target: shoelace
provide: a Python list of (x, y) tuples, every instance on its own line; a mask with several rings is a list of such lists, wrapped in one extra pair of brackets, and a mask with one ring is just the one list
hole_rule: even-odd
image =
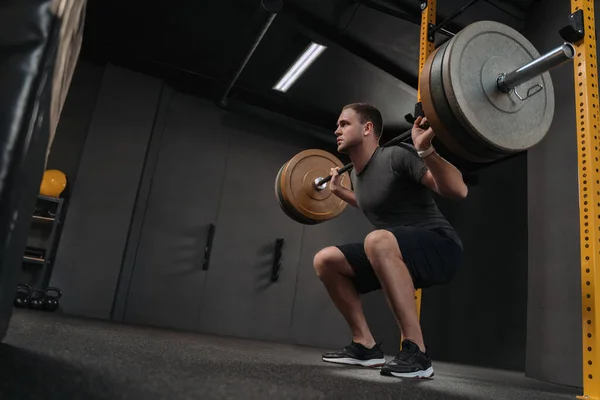
[(363, 349), (359, 345), (353, 342), (352, 342), (343, 349), (346, 350), (353, 350), (351, 349), (358, 350), (356, 351)]
[(403, 361), (408, 361), (412, 359), (416, 352), (412, 349), (405, 347), (396, 355), (396, 359)]
[(345, 352), (352, 352), (358, 350), (358, 346), (356, 344), (352, 343), (349, 343), (351, 344), (345, 346), (342, 351)]

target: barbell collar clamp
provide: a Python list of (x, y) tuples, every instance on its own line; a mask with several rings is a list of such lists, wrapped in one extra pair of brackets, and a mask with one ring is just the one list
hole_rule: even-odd
[(576, 51), (574, 47), (571, 43), (566, 43), (556, 48), (523, 66), (511, 72), (499, 75), (497, 79), (497, 85), (500, 91), (504, 93), (511, 93), (516, 87), (520, 85), (573, 59), (575, 55)]
[(320, 177), (314, 180), (314, 186), (316, 190), (323, 190), (327, 187), (327, 183), (323, 177)]

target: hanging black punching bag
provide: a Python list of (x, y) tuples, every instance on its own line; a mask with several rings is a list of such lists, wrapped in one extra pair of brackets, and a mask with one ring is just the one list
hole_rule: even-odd
[(4, 337), (10, 319), (29, 228), (48, 154), (80, 50), (86, 0), (3, 0), (0, 4), (0, 340)]

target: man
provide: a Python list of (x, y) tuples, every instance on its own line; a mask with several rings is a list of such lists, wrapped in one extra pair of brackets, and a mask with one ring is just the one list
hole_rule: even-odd
[[(435, 133), (431, 128), (424, 130), (419, 127), (427, 119), (417, 118), (412, 129), (413, 146), (405, 144), (387, 147), (379, 146), (383, 125), (382, 114), (372, 105), (358, 103), (345, 106), (338, 120), (336, 132), (338, 151), (349, 155), (354, 167), (350, 174), (354, 192), (341, 186), (342, 177), (335, 168), (331, 170), (330, 189), (335, 195), (362, 211), (375, 228), (362, 243), (352, 243), (324, 248), (314, 256), (314, 267), (334, 303), (347, 322), (352, 334), (352, 343), (340, 351), (323, 354), (323, 361), (371, 367), (382, 366), (381, 375), (416, 378), (430, 378), (434, 373), (431, 361), (427, 355), (417, 314), (415, 289), (448, 283), (455, 275), (462, 262), (462, 242), (453, 228), (437, 208), (431, 192), (453, 199), (465, 199), (468, 191), (460, 172), (437, 154), (431, 143)], [(395, 359), (386, 364), (380, 344), (376, 344), (365, 319), (359, 295), (378, 289), (383, 290), (403, 335), (402, 349)]]

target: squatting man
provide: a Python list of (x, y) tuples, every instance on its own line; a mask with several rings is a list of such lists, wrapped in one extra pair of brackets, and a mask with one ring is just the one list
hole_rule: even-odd
[[(344, 107), (338, 119), (336, 132), (338, 152), (348, 155), (354, 167), (350, 174), (353, 191), (340, 185), (345, 175), (339, 176), (337, 167), (331, 170), (330, 190), (350, 205), (360, 209), (375, 228), (361, 243), (349, 243), (327, 247), (319, 251), (314, 258), (314, 268), (336, 307), (346, 320), (352, 335), (352, 342), (340, 351), (324, 353), (322, 361), (369, 367), (381, 367), (381, 375), (409, 378), (431, 378), (435, 373), (425, 347), (416, 307), (415, 290), (448, 283), (453, 279), (462, 264), (463, 244), (455, 230), (439, 210), (433, 198), (433, 192), (447, 198), (465, 199), (468, 191), (460, 171), (437, 154), (432, 145), (433, 128), (421, 129), (427, 118), (417, 117), (411, 132), (413, 145), (403, 144), (387, 147), (379, 145), (383, 127), (383, 119), (379, 110), (370, 104), (356, 103)], [(382, 289), (403, 335), (402, 348), (394, 359), (386, 363), (381, 345), (373, 337), (362, 310), (360, 295)]]

